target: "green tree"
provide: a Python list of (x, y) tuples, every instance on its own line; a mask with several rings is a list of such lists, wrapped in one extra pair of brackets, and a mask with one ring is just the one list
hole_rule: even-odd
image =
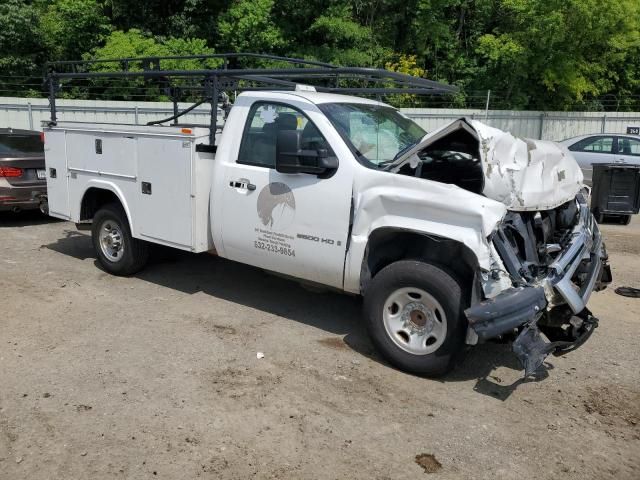
[(38, 11), (31, 3), (23, 0), (4, 0), (0, 5), (0, 95), (5, 96), (24, 94), (33, 94), (38, 81), (39, 67), (44, 57), (42, 47), (42, 39), (38, 26)]
[[(416, 56), (414, 55), (399, 55), (392, 61), (390, 61), (385, 64), (385, 69), (387, 70), (417, 77), (425, 77), (426, 71), (417, 65)], [(415, 106), (417, 100), (416, 95), (410, 94), (395, 94), (388, 97), (387, 101), (397, 107), (408, 107)]]
[(272, 13), (274, 6), (274, 0), (239, 0), (232, 3), (230, 7), (220, 15), (217, 25), (218, 35), (218, 49), (231, 52), (281, 53), (286, 44), (281, 31), (273, 22)]
[(485, 68), (485, 85), (492, 85), (505, 92), (505, 96), (515, 107), (542, 108), (570, 108), (588, 98), (614, 91), (623, 83), (633, 85), (636, 80), (622, 78), (637, 56), (640, 39), (640, 6), (636, 0), (500, 0), (501, 22), (479, 38), (476, 49)]
[(363, 25), (354, 19), (353, 8), (348, 5), (337, 5), (327, 9), (324, 13), (316, 18), (306, 32), (306, 42), (307, 48), (302, 50), (305, 54), (340, 65), (372, 66), (381, 65), (391, 54), (391, 50), (379, 44), (371, 27)]
[(81, 58), (82, 54), (93, 49), (102, 43), (111, 29), (108, 18), (103, 14), (102, 7), (96, 0), (56, 0), (52, 2), (43, 3), (40, 17), (40, 28), (50, 59), (57, 59), (76, 60)]
[[(147, 57), (202, 55), (212, 54), (214, 50), (206, 46), (206, 41), (202, 39), (185, 39), (156, 37), (146, 34), (136, 29), (132, 29), (127, 32), (115, 31), (111, 33), (102, 47), (94, 49), (93, 53), (85, 55), (85, 59), (109, 59)], [(148, 100), (164, 100), (168, 98), (162, 84), (157, 81), (150, 81), (140, 77), (128, 79), (99, 79), (94, 81), (86, 91), (89, 96), (97, 94), (107, 97), (128, 100), (143, 97)], [(210, 60), (204, 61), (196, 59), (189, 60), (164, 60), (161, 67), (168, 70), (177, 69), (192, 70), (215, 67), (217, 62)], [(122, 66), (117, 62), (112, 63), (98, 63), (93, 65), (92, 70), (100, 72), (121, 70)], [(144, 66), (140, 63), (131, 62), (128, 67), (130, 71), (142, 71)], [(184, 86), (189, 82), (177, 80), (173, 85)]]
[[(554, 109), (640, 109), (640, 2), (634, 0), (141, 0), (0, 0), (0, 86), (4, 93), (37, 94), (41, 67), (45, 60), (200, 53), (214, 51), (273, 53), (327, 61), (342, 65), (373, 66), (418, 73), (424, 70), (429, 78), (459, 86), (459, 95), (443, 97), (390, 96), (388, 100), (401, 104), (483, 106), (488, 88), (492, 90), (492, 106), (505, 108)], [(102, 83), (104, 97), (114, 92), (122, 98), (128, 83)], [(279, 66), (277, 62), (245, 60), (241, 66)], [(201, 68), (202, 62), (182, 63), (180, 68)], [(146, 93), (151, 92), (148, 82), (134, 85)], [(68, 94), (88, 91), (80, 89)]]
[(215, 33), (215, 22), (217, 17), (229, 4), (230, 0), (146, 0), (142, 1), (120, 0), (103, 0), (105, 14), (109, 17), (115, 30), (127, 31), (133, 28), (149, 32), (154, 35), (167, 36), (182, 38), (203, 38), (213, 45)]

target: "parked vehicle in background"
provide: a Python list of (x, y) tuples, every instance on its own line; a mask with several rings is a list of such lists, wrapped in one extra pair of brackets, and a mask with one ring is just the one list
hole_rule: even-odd
[(0, 130), (0, 211), (17, 211), (39, 208), (43, 213), (47, 213), (46, 179), (45, 170), (44, 145), (39, 131), (4, 128)]
[(570, 138), (559, 142), (564, 145), (570, 150), (580, 166), (583, 172), (585, 184), (592, 186), (592, 175), (593, 171), (592, 164), (619, 164), (640, 165), (640, 135), (616, 134), (591, 134)]
[(597, 222), (602, 223), (606, 216), (609, 221), (613, 219), (624, 225), (628, 225), (631, 220), (631, 216), (640, 213), (640, 165), (620, 164), (593, 164), (593, 186), (590, 207)]

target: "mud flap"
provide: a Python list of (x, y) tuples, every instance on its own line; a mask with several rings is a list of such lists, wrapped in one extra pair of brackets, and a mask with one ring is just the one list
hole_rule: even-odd
[(590, 311), (586, 308), (571, 320), (573, 340), (569, 341), (562, 341), (548, 342), (542, 335), (537, 325), (539, 317), (527, 324), (512, 345), (512, 349), (524, 368), (526, 377), (536, 372), (548, 355), (552, 353), (556, 356), (560, 356), (576, 349), (586, 342), (598, 325), (598, 319), (592, 315)]

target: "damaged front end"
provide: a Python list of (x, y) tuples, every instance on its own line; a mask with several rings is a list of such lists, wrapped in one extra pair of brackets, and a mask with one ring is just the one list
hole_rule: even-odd
[(554, 142), (519, 138), (474, 120), (462, 118), (429, 133), (394, 162), (390, 171), (439, 183), (451, 184), (474, 194), (499, 202), (506, 207), (506, 213), (487, 240), (487, 250), (475, 248), (474, 252), (484, 254), (477, 278), (485, 300), (473, 305), (465, 311), (469, 324), (467, 343), (472, 344), (487, 339), (517, 335), (512, 347), (525, 369), (526, 376), (536, 371), (549, 353), (559, 355), (575, 349), (586, 341), (599, 323), (585, 307), (592, 291), (604, 288), (611, 280), (606, 251), (597, 225), (590, 211), (581, 170), (569, 151)]
[(580, 192), (574, 199), (554, 209), (542, 211), (509, 211), (491, 238), (495, 252), (499, 255), (494, 268), (484, 278), (485, 293), (490, 285), (507, 279), (511, 286), (494, 296), (476, 304), (465, 311), (469, 324), (480, 340), (485, 340), (516, 333), (517, 337), (513, 343), (513, 350), (523, 365), (526, 376), (534, 373), (549, 354), (562, 355), (580, 346), (590, 337), (599, 322), (585, 306), (592, 292), (605, 288), (612, 280), (606, 251), (599, 229), (589, 209), (585, 192)]

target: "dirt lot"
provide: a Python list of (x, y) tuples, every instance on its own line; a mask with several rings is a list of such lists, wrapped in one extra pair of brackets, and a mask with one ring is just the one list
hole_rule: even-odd
[[(590, 305), (602, 325), (586, 346), (563, 358), (550, 358), (540, 379), (523, 382), (519, 367), (507, 345), (489, 344), (474, 348), (454, 373), (438, 382), (395, 371), (375, 355), (361, 325), (358, 298), (309, 292), (293, 282), (214, 257), (180, 254), (158, 259), (136, 278), (113, 278), (96, 267), (89, 237), (68, 223), (42, 219), (37, 215), (5, 215), (0, 216), (0, 285), (2, 302), (0, 318), (0, 479), (199, 478), (224, 479), (268, 478), (369, 479), (443, 478), (640, 479), (640, 299), (621, 298), (610, 289), (594, 295)], [(616, 285), (640, 286), (640, 217), (630, 227), (604, 226)]]

